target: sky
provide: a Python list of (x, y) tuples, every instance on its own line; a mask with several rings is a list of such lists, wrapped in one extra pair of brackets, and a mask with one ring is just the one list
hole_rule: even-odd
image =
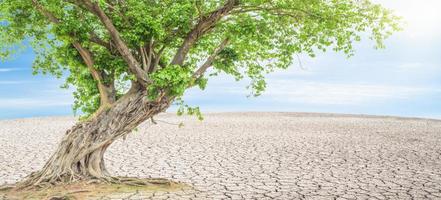
[[(364, 40), (355, 45), (356, 55), (348, 59), (342, 54), (329, 51), (314, 58), (300, 55), (301, 64), (295, 63), (288, 70), (278, 71), (268, 76), (267, 90), (260, 97), (247, 97), (251, 92), (245, 88), (250, 83), (246, 80), (236, 82), (233, 78), (223, 75), (210, 79), (206, 90), (191, 89), (183, 96), (189, 105), (201, 107), (202, 112), (272, 111), (295, 112), (319, 112), (403, 116), (410, 117), (441, 118), (441, 14), (438, 10), (441, 6), (441, 0), (373, 0), (392, 10), (404, 19), (403, 31), (395, 34), (385, 42), (387, 49), (375, 50), (373, 41)], [(30, 48), (13, 60), (0, 63), (0, 119), (63, 115), (74, 115), (71, 107), (73, 100), (70, 90), (60, 89), (63, 80), (48, 76), (32, 75), (31, 65), (35, 56)], [(169, 111), (174, 111), (173, 106)]]

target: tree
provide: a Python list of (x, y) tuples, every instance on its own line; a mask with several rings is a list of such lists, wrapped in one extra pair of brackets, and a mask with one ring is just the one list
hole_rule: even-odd
[[(64, 87), (75, 87), (73, 109), (82, 113), (82, 120), (67, 131), (55, 152), (40, 171), (33, 173), (20, 183), (25, 186), (64, 183), (79, 180), (93, 180), (111, 182), (115, 180), (106, 170), (103, 155), (112, 142), (127, 135), (141, 123), (166, 109), (174, 102), (180, 105), (179, 114), (193, 114), (200, 116), (199, 109), (187, 106), (181, 98), (187, 89), (196, 86), (204, 89), (209, 77), (224, 72), (238, 79), (249, 77), (252, 95), (259, 95), (265, 88), (265, 74), (277, 69), (285, 69), (294, 61), (294, 55), (302, 53), (314, 56), (315, 52), (330, 49), (343, 52), (349, 56), (354, 53), (353, 42), (361, 39), (364, 33), (368, 34), (378, 47), (383, 47), (383, 40), (398, 29), (398, 19), (388, 10), (367, 0), (213, 0), (209, 1), (191, 0), (63, 0), (0, 0), (0, 38), (1, 58), (6, 59), (30, 44), (37, 56), (33, 66), (34, 72), (63, 77), (63, 72), (68, 72)], [(209, 67), (212, 73), (206, 74)]]

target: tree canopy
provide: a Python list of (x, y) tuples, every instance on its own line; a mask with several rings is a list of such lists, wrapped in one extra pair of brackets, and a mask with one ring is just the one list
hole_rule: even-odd
[[(103, 106), (114, 103), (136, 85), (148, 91), (148, 98), (154, 99), (159, 95), (175, 96), (179, 102), (186, 89), (196, 85), (204, 89), (209, 77), (221, 73), (225, 73), (234, 77), (238, 80), (247, 77), (251, 80), (250, 87), (253, 95), (259, 95), (265, 88), (265, 74), (278, 69), (285, 69), (293, 63), (296, 54), (307, 54), (313, 57), (317, 51), (325, 51), (329, 49), (342, 52), (349, 56), (354, 53), (353, 43), (362, 39), (365, 33), (379, 48), (383, 47), (383, 40), (399, 28), (399, 19), (388, 10), (367, 0), (178, 0), (0, 0), (0, 58), (6, 59), (29, 44), (37, 54), (33, 65), (34, 73), (51, 74), (61, 78), (64, 72), (68, 72), (64, 87), (74, 86), (74, 108), (88, 115), (93, 113)], [(198, 109), (184, 107), (178, 112), (198, 113)], [(206, 74), (207, 68), (211, 68), (211, 74)]]

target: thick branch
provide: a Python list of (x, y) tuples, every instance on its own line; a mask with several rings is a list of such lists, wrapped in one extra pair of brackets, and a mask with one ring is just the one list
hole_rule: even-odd
[[(141, 64), (137, 61), (131, 52), (129, 48), (120, 36), (120, 34), (109, 17), (105, 13), (96, 2), (92, 2), (91, 0), (80, 0), (76, 1), (77, 5), (82, 6), (84, 5), (89, 11), (98, 17), (104, 26), (107, 30), (115, 45), (118, 51), (121, 55), (128, 65), (129, 69), (135, 76), (140, 84), (146, 86), (149, 82), (145, 71), (141, 68)], [(80, 3), (80, 1), (83, 2), (84, 3)]]
[[(115, 101), (113, 84), (110, 84), (113, 86), (109, 87), (103, 84), (103, 78), (100, 71), (98, 70), (94, 67), (94, 62), (91, 53), (85, 48), (77, 41), (72, 42), (72, 44), (77, 50), (80, 54), (83, 60), (92, 76), (97, 83), (100, 95), (101, 102), (101, 106), (111, 104)], [(60, 20), (47, 10), (36, 0), (32, 0), (33, 5), (37, 8), (38, 11), (42, 14), (51, 22), (55, 24), (61, 23), (60, 22)]]
[(173, 65), (182, 65), (190, 49), (198, 40), (202, 36), (214, 27), (214, 26), (221, 18), (229, 13), (235, 6), (239, 4), (239, 0), (228, 0), (226, 4), (222, 7), (214, 11), (207, 16), (202, 18), (198, 23), (187, 36), (175, 55), (171, 63)]
[(147, 63), (147, 59), (148, 60), (145, 50), (146, 49), (142, 46), (140, 46), (140, 49), (139, 54), (140, 52), (143, 68), (143, 69), (147, 71), (147, 65), (148, 67)]
[(148, 72), (149, 69), (148, 69), (150, 66), (152, 62), (154, 54), (154, 42), (153, 38), (151, 38), (148, 46), (148, 55), (147, 53), (148, 60), (146, 71)]
[(214, 51), (207, 59), (199, 68), (194, 74), (193, 76), (196, 78), (198, 78), (203, 75), (208, 68), (211, 67), (218, 54), (228, 45), (229, 41), (228, 37), (219, 44)]
[(85, 63), (89, 70), (92, 76), (97, 82), (100, 95), (101, 102), (101, 106), (105, 106), (114, 103), (115, 99), (114, 97), (111, 97), (112, 93), (111, 89), (104, 85), (103, 80), (103, 78), (100, 72), (94, 68), (94, 62), (91, 53), (86, 49), (78, 42), (72, 42), (73, 46), (77, 49)]

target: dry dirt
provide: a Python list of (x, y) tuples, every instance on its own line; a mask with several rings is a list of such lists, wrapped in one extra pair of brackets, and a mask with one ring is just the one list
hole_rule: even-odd
[[(157, 191), (147, 194), (136, 194), (132, 192), (117, 196), (109, 196), (103, 199), (307, 199), (441, 199), (441, 121), (420, 119), (344, 115), (295, 113), (220, 113), (205, 115), (205, 120), (201, 122), (189, 117), (178, 117), (173, 114), (165, 114), (157, 117), (158, 125), (147, 122), (125, 140), (121, 140), (112, 145), (106, 155), (107, 165), (111, 173), (121, 176), (158, 177), (183, 182), (190, 185), (194, 188), (175, 191)], [(75, 119), (68, 117), (49, 117), (0, 121), (0, 183), (13, 183), (33, 171), (39, 169), (50, 155), (66, 129), (74, 124)], [(179, 129), (178, 125), (182, 120), (185, 125)]]

